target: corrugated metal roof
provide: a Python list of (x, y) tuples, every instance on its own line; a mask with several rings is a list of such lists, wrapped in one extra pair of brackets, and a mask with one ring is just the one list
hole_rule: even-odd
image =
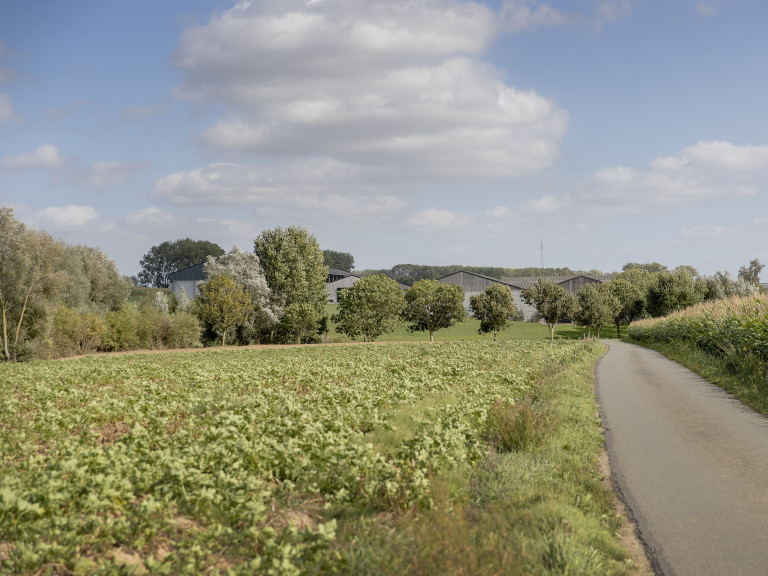
[(544, 276), (536, 277), (532, 276), (522, 277), (504, 277), (502, 281), (509, 284), (515, 285), (523, 289), (527, 289), (536, 284), (539, 279), (557, 284), (560, 284), (576, 278), (582, 277), (594, 280), (602, 283), (610, 281), (614, 275), (610, 274), (592, 275), (580, 274), (573, 275), (562, 275)]
[(464, 270), (460, 270), (436, 279), (440, 281), (451, 276), (459, 274), (465, 274), (470, 275), (494, 282), (506, 284), (510, 285), (516, 288), (520, 288), (520, 286), (514, 284), (514, 282), (508, 282), (505, 278), (499, 279), (469, 271)]
[(205, 280), (206, 278), (203, 270), (204, 262), (173, 272), (168, 275), (169, 281), (199, 280)]

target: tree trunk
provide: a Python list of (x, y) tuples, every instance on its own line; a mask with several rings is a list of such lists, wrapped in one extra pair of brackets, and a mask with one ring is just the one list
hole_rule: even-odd
[(621, 339), (620, 328), (620, 323), (618, 322), (616, 323), (617, 331), (617, 338)]
[(6, 360), (11, 361), (8, 344), (7, 325), (7, 315), (5, 303), (4, 302), (2, 309), (2, 317), (3, 339), (3, 348)]
[(433, 331), (430, 331), (430, 342), (434, 342), (433, 333)]
[(494, 330), (494, 342), (498, 341), (497, 340), (497, 330)]
[(554, 340), (554, 330), (555, 326), (554, 324), (550, 324), (549, 326), (550, 330), (550, 334), (551, 340)]

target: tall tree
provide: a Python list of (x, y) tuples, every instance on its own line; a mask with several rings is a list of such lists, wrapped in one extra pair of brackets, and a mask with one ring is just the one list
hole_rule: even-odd
[(224, 254), (224, 250), (216, 244), (208, 241), (199, 241), (186, 238), (172, 242), (167, 241), (151, 248), (143, 257), (140, 262), (142, 269), (139, 273), (138, 278), (143, 285), (165, 288), (169, 286), (168, 274), (201, 263), (210, 255), (216, 257)]
[(655, 273), (669, 270), (667, 267), (657, 262), (651, 263), (628, 263), (624, 265), (622, 269), (624, 272), (637, 269), (644, 270), (648, 272)]
[(522, 291), (521, 296), (526, 303), (535, 307), (538, 313), (546, 322), (550, 330), (550, 336), (553, 341), (554, 337), (554, 328), (558, 322), (567, 318), (574, 310), (576, 305), (573, 297), (562, 287), (552, 282), (539, 279), (536, 284), (527, 289)]
[(643, 317), (645, 310), (645, 302), (646, 288), (642, 285), (638, 283), (634, 283), (629, 279), (620, 276), (615, 278), (605, 285), (619, 304), (613, 308), (613, 322), (617, 329), (617, 334), (620, 339), (621, 335), (620, 328), (622, 324), (628, 324)]
[(200, 315), (203, 320), (211, 325), (216, 333), (222, 337), (222, 346), (226, 345), (226, 333), (239, 324), (247, 320), (251, 300), (245, 289), (237, 284), (232, 278), (225, 276), (219, 276), (201, 286), (200, 305)]
[(244, 322), (238, 325), (236, 330), (238, 338), (244, 345), (256, 340), (259, 334), (264, 332), (275, 325), (283, 314), (283, 310), (272, 301), (272, 292), (269, 287), (258, 257), (255, 253), (244, 252), (239, 247), (235, 246), (232, 251), (217, 258), (209, 255), (204, 265), (205, 276), (209, 280), (223, 276), (229, 277), (245, 289), (251, 300), (248, 317)]
[(68, 283), (68, 275), (61, 265), (65, 246), (45, 233), (29, 230), (15, 218), (13, 208), (3, 207), (0, 211), (0, 314), (2, 346), (2, 353), (6, 360), (17, 360), (19, 346), (24, 340), (34, 338), (44, 324), (44, 320), (55, 308), (56, 300)]
[(430, 342), (434, 342), (433, 333), (442, 328), (446, 328), (457, 322), (463, 321), (466, 317), (466, 312), (463, 305), (464, 292), (461, 286), (441, 283), (436, 280), (425, 280), (416, 281), (405, 293), (406, 306), (403, 312), (403, 318), (409, 325), (410, 331), (428, 331), (430, 338)]
[(324, 262), (323, 254), (315, 237), (302, 228), (294, 226), (285, 229), (281, 227), (265, 231), (255, 240), (254, 250), (263, 268), (267, 282), (272, 291), (272, 302), (285, 312), (278, 326), (277, 337), (282, 341), (299, 343), (308, 340), (317, 335), (317, 328), (321, 319), (325, 313), (325, 306), (328, 296), (325, 282), (328, 274), (328, 269)]
[(519, 319), (520, 313), (514, 303), (514, 298), (510, 289), (505, 285), (498, 283), (492, 283), (482, 293), (471, 295), (470, 300), (470, 309), (474, 317), (480, 320), (479, 333), (493, 332), (495, 342), (498, 332), (508, 326), (511, 322)]
[(617, 298), (608, 290), (607, 285), (588, 284), (576, 294), (576, 301), (577, 305), (573, 315), (575, 322), (588, 328), (588, 335), (594, 329), (598, 339), (601, 327), (612, 322), (615, 315), (621, 306)]
[(339, 294), (338, 312), (331, 318), (337, 325), (336, 329), (341, 333), (353, 338), (362, 335), (364, 340), (371, 342), (381, 335), (394, 329), (398, 322), (400, 314), (405, 306), (405, 299), (402, 290), (395, 281), (384, 275), (372, 275), (361, 278), (351, 288), (343, 290)]
[(760, 273), (765, 266), (760, 263), (759, 259), (756, 258), (749, 262), (749, 265), (740, 267), (738, 274), (738, 278), (742, 279), (756, 286), (759, 286), (759, 277)]
[(665, 316), (673, 312), (693, 305), (703, 300), (704, 295), (689, 273), (683, 270), (674, 272), (661, 272), (656, 275), (654, 280), (649, 287), (646, 298), (646, 305), (648, 313), (653, 317)]
[(334, 251), (332, 250), (323, 250), (324, 263), (329, 268), (345, 271), (351, 273), (354, 267), (354, 259), (352, 255), (348, 253)]

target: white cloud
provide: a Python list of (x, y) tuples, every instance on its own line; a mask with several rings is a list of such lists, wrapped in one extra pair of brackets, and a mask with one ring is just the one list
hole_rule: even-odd
[(485, 212), (486, 215), (497, 219), (502, 217), (506, 215), (510, 212), (508, 208), (504, 206), (497, 206), (490, 210)]
[(456, 229), (459, 231), (474, 221), (474, 216), (467, 214), (459, 214), (450, 210), (431, 208), (414, 213), (408, 220), (408, 225), (420, 229)]
[(381, 0), (308, 3), (293, 1), (241, 3), (202, 26), (184, 32), (174, 63), (185, 73), (185, 80), (175, 91), (175, 96), (201, 103), (224, 103), (229, 112), (206, 131), (202, 142), (215, 148), (267, 158), (280, 156), (322, 158), (357, 167), (372, 181), (372, 174), (386, 170), (408, 183), (429, 182), (481, 177), (490, 178), (537, 172), (553, 163), (568, 122), (567, 113), (534, 91), (518, 89), (506, 82), (500, 70), (478, 58), (498, 32), (498, 14), (480, 4), (449, 0), (388, 2)]
[(523, 213), (534, 213), (538, 214), (547, 213), (554, 213), (560, 211), (560, 205), (558, 201), (554, 196), (546, 195), (523, 204), (519, 207), (519, 211)]
[(0, 169), (11, 171), (36, 170), (40, 169), (44, 170), (61, 167), (64, 163), (65, 159), (56, 146), (48, 144), (39, 147), (33, 152), (0, 158)]
[(501, 18), (505, 30), (514, 33), (535, 28), (553, 26), (561, 26), (573, 23), (579, 20), (579, 16), (565, 14), (548, 4), (539, 2), (535, 0), (506, 0), (501, 9)]
[(90, 206), (70, 205), (55, 207), (48, 207), (37, 212), (35, 219), (43, 224), (43, 229), (57, 231), (78, 229), (91, 222), (98, 219), (98, 214), (94, 208)]
[(686, 227), (682, 228), (679, 235), (683, 238), (709, 238), (722, 235), (726, 230), (723, 226), (717, 225), (698, 225), (700, 226)]
[(146, 208), (133, 212), (125, 216), (122, 220), (133, 229), (154, 229), (171, 228), (180, 220), (174, 214), (156, 207), (151, 206)]
[(740, 146), (722, 141), (702, 141), (681, 150), (677, 155), (656, 158), (645, 168), (618, 166), (598, 170), (575, 196), (580, 202), (584, 202), (607, 213), (648, 211), (663, 207), (687, 205), (707, 198), (752, 196), (763, 186), (768, 172), (768, 146)]
[(94, 189), (100, 189), (121, 188), (125, 187), (136, 173), (146, 170), (148, 166), (146, 163), (136, 163), (112, 161), (99, 161), (93, 163), (86, 167), (78, 170), (73, 170), (73, 172), (67, 179), (80, 185)]
[(46, 144), (39, 147), (33, 152), (0, 158), (0, 171), (14, 172), (32, 170), (42, 170), (48, 172), (52, 183), (56, 185), (73, 185), (96, 189), (121, 188), (127, 185), (132, 177), (137, 173), (145, 170), (150, 166), (146, 163), (138, 163), (111, 161), (99, 161), (87, 164), (78, 158), (62, 154), (56, 145)]

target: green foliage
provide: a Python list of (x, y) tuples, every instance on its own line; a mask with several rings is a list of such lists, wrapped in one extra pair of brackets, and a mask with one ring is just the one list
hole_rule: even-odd
[(247, 321), (251, 304), (251, 299), (245, 289), (228, 276), (219, 276), (209, 281), (201, 286), (199, 313), (202, 320), (212, 326), (214, 330), (221, 338), (221, 345), (225, 345), (227, 332), (236, 326)]
[(451, 265), (441, 266), (406, 264), (398, 264), (390, 269), (368, 270), (360, 270), (355, 273), (361, 276), (379, 274), (383, 274), (395, 280), (399, 283), (409, 286), (420, 280), (427, 279), (436, 279), (463, 270), (500, 280), (506, 276), (569, 275), (579, 273), (587, 273), (582, 271), (574, 271), (568, 268), (510, 268), (479, 266)]
[(604, 325), (611, 324), (621, 311), (621, 301), (613, 294), (609, 284), (600, 285), (594, 284), (588, 284), (576, 294), (576, 307), (573, 314), (574, 320), (579, 324), (588, 328), (588, 335), (594, 329), (596, 336), (600, 338), (600, 330)]
[(622, 270), (625, 272), (632, 270), (642, 270), (651, 273), (656, 273), (664, 271), (668, 271), (668, 267), (656, 262), (651, 263), (628, 263), (623, 266)]
[(493, 332), (495, 342), (499, 331), (507, 327), (511, 322), (522, 320), (522, 315), (515, 305), (513, 296), (508, 287), (498, 283), (493, 283), (485, 289), (483, 293), (472, 295), (470, 299), (470, 310), (473, 316), (480, 321), (479, 332), (484, 333)]
[(328, 269), (324, 262), (323, 256), (316, 239), (303, 228), (293, 226), (286, 229), (279, 228), (264, 231), (255, 241), (255, 252), (263, 268), (267, 283), (272, 291), (272, 299), (275, 306), (283, 310), (283, 315), (278, 326), (277, 332), (272, 334), (278, 341), (299, 343), (303, 341), (311, 341), (317, 338), (317, 326), (324, 313), (324, 309), (327, 298), (327, 290), (325, 284)]
[[(593, 365), (596, 351), (574, 342), (475, 343), (430, 346), (322, 347), (88, 358), (65, 362), (0, 366), (0, 533), (4, 572), (30, 576), (54, 566), (57, 572), (129, 573), (126, 555), (141, 569), (160, 574), (243, 573), (400, 573), (436, 543), (434, 559), (456, 547), (485, 542), (503, 529), (501, 541), (491, 541), (476, 566), (498, 566), (502, 541), (525, 566), (514, 572), (543, 573), (538, 559), (545, 554), (542, 535), (568, 527), (567, 543), (558, 557), (563, 574), (583, 565), (573, 563), (589, 553), (605, 574), (620, 574), (621, 554), (610, 536), (616, 529), (593, 463), (600, 448), (591, 382), (575, 387), (573, 377), (560, 381), (545, 367), (564, 367), (580, 361)], [(554, 429), (536, 452), (508, 454), (489, 462), (483, 437), (489, 412), (498, 398), (511, 404), (544, 383), (552, 381), (552, 397), (538, 390), (570, 430)], [(389, 451), (378, 451), (368, 439), (373, 431), (385, 429), (402, 405), (424, 407), (413, 416), (413, 430)], [(384, 563), (361, 557), (360, 539), (370, 537), (377, 526), (387, 535), (376, 549)], [(466, 490), (442, 496), (442, 479), (451, 474), (477, 478)], [(443, 573), (470, 573), (461, 557), (452, 555)], [(480, 487), (496, 481), (497, 497)], [(471, 539), (472, 523), (488, 513)], [(410, 538), (402, 550), (395, 547), (402, 534)], [(461, 530), (433, 530), (437, 526), (461, 525)], [(432, 404), (432, 397), (456, 399)], [(505, 469), (507, 477), (490, 478)]]
[(760, 263), (759, 259), (755, 258), (748, 265), (740, 267), (738, 274), (738, 278), (755, 286), (759, 286), (760, 280), (759, 275), (765, 265)]
[(354, 268), (354, 259), (352, 255), (348, 253), (329, 250), (323, 250), (324, 264), (329, 268), (345, 271), (351, 273)]
[(392, 331), (397, 324), (401, 313), (405, 306), (405, 299), (402, 290), (395, 281), (383, 275), (374, 275), (361, 278), (350, 288), (340, 292), (339, 297), (338, 312), (331, 320), (337, 324), (336, 330), (354, 339), (361, 334), (366, 341), (373, 341), (384, 333)]
[(573, 313), (576, 307), (576, 303), (574, 298), (568, 294), (565, 288), (549, 281), (539, 279), (531, 288), (522, 291), (521, 296), (526, 303), (535, 307), (540, 317), (544, 319), (550, 330), (550, 338), (554, 340), (554, 329), (556, 324)]
[(686, 271), (681, 270), (673, 272), (664, 271), (656, 274), (649, 286), (646, 298), (646, 308), (651, 317), (661, 317), (703, 301), (704, 295), (701, 290), (701, 285), (698, 286), (692, 276)]
[(434, 280), (420, 280), (408, 289), (405, 294), (406, 304), (402, 314), (411, 331), (425, 331), (429, 333), (430, 341), (434, 341), (434, 332), (440, 329), (449, 327), (456, 322), (462, 322), (466, 317), (466, 312), (463, 306), (464, 294), (462, 287), (458, 285), (444, 284)]
[(261, 335), (270, 331), (279, 320), (283, 313), (282, 309), (273, 302), (272, 295), (258, 257), (255, 253), (245, 253), (235, 246), (231, 252), (217, 258), (208, 257), (204, 266), (205, 276), (210, 280), (223, 276), (227, 276), (231, 278), (246, 291), (250, 298), (250, 303), (247, 319), (234, 327), (235, 333), (234, 342), (241, 344), (251, 344), (258, 341)]
[(208, 241), (200, 241), (187, 238), (174, 241), (166, 241), (151, 248), (142, 258), (140, 262), (141, 270), (138, 275), (139, 282), (144, 285), (162, 288), (167, 288), (169, 284), (168, 274), (201, 263), (209, 256), (217, 257), (224, 254), (224, 250), (216, 244)]

